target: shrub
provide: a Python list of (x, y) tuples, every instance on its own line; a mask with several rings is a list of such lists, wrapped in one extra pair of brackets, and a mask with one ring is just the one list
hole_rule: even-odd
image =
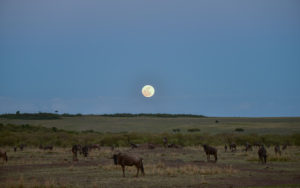
[(242, 128), (236, 128), (235, 131), (238, 132), (244, 132), (244, 129)]

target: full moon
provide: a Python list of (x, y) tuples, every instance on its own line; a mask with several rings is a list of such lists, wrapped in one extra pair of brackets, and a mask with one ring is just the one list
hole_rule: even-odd
[(145, 85), (142, 89), (142, 93), (144, 97), (148, 97), (148, 98), (153, 96), (155, 92), (155, 89), (150, 85)]

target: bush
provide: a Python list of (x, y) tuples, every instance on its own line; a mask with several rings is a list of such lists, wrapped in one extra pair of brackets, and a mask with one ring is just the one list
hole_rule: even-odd
[(187, 130), (189, 132), (200, 132), (200, 129), (196, 128), (192, 128)]
[(242, 128), (236, 128), (235, 131), (238, 132), (244, 132), (244, 129)]

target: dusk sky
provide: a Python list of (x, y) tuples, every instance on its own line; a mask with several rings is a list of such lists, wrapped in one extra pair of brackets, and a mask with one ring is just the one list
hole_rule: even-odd
[[(300, 0), (187, 0), (153, 0), (149, 1), (137, 0), (54, 0), (48, 1), (34, 0), (1, 0), (0, 5), (0, 113), (31, 112), (53, 112), (57, 110), (62, 113), (102, 114), (107, 113), (182, 113), (212, 116), (300, 116)], [(155, 88), (155, 95), (149, 99), (142, 96), (141, 88), (148, 83)]]

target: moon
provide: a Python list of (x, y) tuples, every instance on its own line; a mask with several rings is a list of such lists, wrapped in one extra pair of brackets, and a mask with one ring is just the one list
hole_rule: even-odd
[(143, 96), (149, 98), (153, 96), (155, 92), (155, 90), (153, 86), (149, 85), (145, 85), (142, 89), (142, 92)]

